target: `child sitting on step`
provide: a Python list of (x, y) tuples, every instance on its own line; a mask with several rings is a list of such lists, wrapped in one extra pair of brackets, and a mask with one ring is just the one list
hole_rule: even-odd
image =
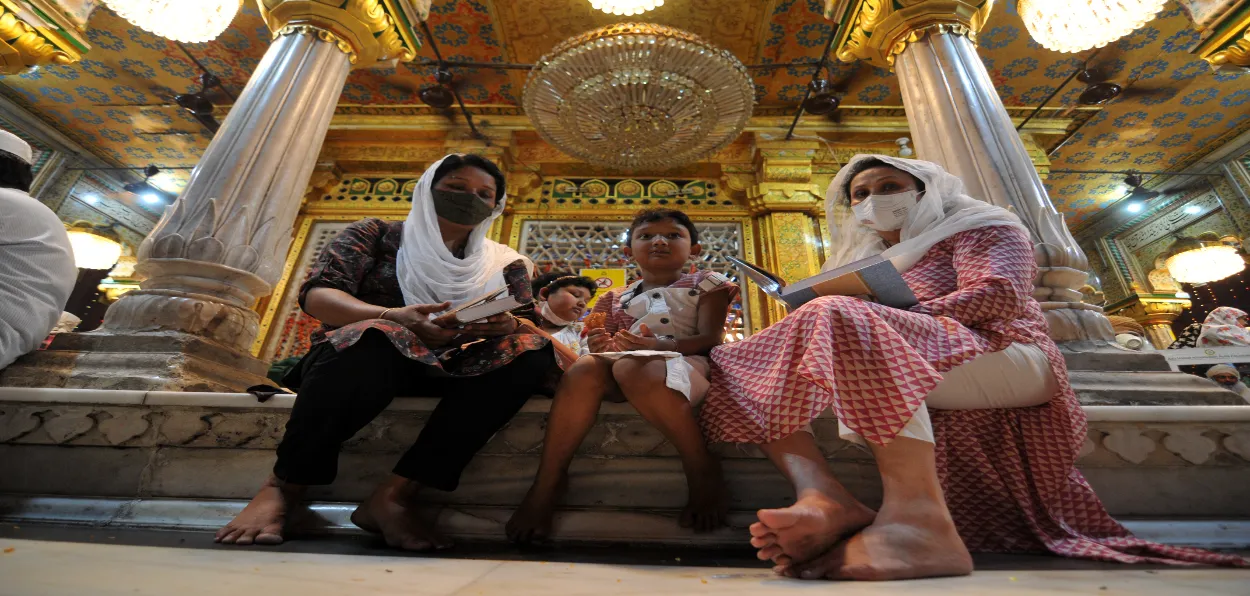
[(589, 302), (595, 295), (598, 288), (591, 278), (566, 272), (551, 272), (538, 277), (532, 283), (533, 295), (537, 302), (534, 312), (522, 321), (528, 326), (551, 338), (560, 369), (567, 369), (580, 357), (589, 353), (589, 346), (584, 333), (584, 323), (580, 322)]
[(626, 288), (609, 292), (599, 299), (590, 316), (586, 333), (590, 354), (582, 357), (566, 370), (551, 407), (539, 472), (523, 503), (506, 526), (509, 539), (522, 543), (542, 540), (549, 536), (553, 510), (559, 500), (574, 453), (594, 425), (603, 399), (618, 391), (649, 422), (666, 436), (680, 454), (689, 488), (688, 503), (681, 515), (681, 526), (707, 532), (723, 525), (727, 509), (720, 464), (707, 448), (693, 409), (708, 391), (709, 364), (705, 355), (722, 341), (728, 308), (739, 289), (719, 273), (704, 271), (686, 273), (688, 259), (701, 253), (697, 230), (685, 212), (666, 209), (640, 211), (631, 224), (624, 253), (636, 262), (642, 278)]

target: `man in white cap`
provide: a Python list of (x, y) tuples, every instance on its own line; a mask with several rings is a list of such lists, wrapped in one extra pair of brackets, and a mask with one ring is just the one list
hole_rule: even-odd
[(32, 148), (13, 133), (0, 130), (0, 369), (5, 368), (20, 356), (37, 348), (57, 323), (76, 281), (77, 271), (71, 245), (64, 226), (55, 213), (28, 194), (32, 180)]
[(1223, 387), (1238, 394), (1249, 403), (1250, 401), (1250, 388), (1241, 381), (1240, 373), (1237, 368), (1230, 364), (1218, 364), (1213, 366), (1206, 372), (1206, 376), (1211, 380)]

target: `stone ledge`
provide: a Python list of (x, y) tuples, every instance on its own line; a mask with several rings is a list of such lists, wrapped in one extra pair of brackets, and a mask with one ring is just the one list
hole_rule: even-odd
[[(111, 528), (202, 530), (206, 533), (221, 527), (240, 511), (247, 501), (233, 500), (73, 498), (0, 494), (0, 522), (17, 524), (34, 523)], [(678, 527), (676, 511), (655, 510), (622, 512), (617, 511), (568, 510), (557, 513), (554, 520), (555, 544), (581, 544), (624, 543), (748, 549), (748, 526), (756, 520), (752, 513), (744, 512), (730, 514), (728, 527), (703, 535)], [(1250, 520), (1238, 519), (1188, 520), (1163, 519), (1125, 519), (1119, 520), (1138, 537), (1171, 545), (1219, 549), (1242, 549), (1250, 547)], [(457, 540), (498, 542), (504, 540), (503, 528), (513, 509), (504, 507), (447, 507), (432, 507), (427, 514), (440, 530)], [(287, 535), (365, 534), (348, 520), (355, 504), (315, 502), (293, 516)]]

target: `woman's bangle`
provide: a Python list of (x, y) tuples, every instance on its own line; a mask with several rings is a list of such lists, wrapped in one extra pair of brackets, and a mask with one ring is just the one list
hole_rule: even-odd
[(385, 319), (385, 315), (391, 311), (395, 309), (393, 307), (391, 308), (387, 308), (382, 311), (377, 317), (379, 319)]

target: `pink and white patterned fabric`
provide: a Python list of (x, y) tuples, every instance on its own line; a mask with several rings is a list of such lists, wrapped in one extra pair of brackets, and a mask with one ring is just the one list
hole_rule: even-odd
[(1196, 341), (1196, 347), (1250, 346), (1250, 332), (1240, 323), (1248, 314), (1244, 311), (1230, 307), (1219, 307), (1211, 311), (1202, 324), (1200, 333)]
[(841, 421), (869, 441), (885, 445), (899, 433), (946, 371), (983, 353), (1002, 350), (1013, 342), (1038, 345), (1046, 354), (1060, 388), (1047, 405), (1025, 408), (954, 411), (930, 410), (935, 436), (938, 470), (950, 511), (969, 550), (985, 552), (1043, 552), (1108, 561), (1246, 565), (1244, 558), (1146, 542), (1134, 537), (1109, 515), (1074, 464), (1086, 435), (1086, 418), (1069, 384), (1064, 359), (1048, 336), (1046, 320), (1032, 294), (1036, 266), (1030, 239), (1019, 227), (995, 226), (960, 232), (936, 244), (903, 276), (921, 303), (905, 311), (847, 297), (824, 297), (813, 300), (771, 327), (747, 339), (715, 348), (710, 390), (701, 411), (701, 422), (710, 441), (761, 443), (780, 439), (802, 429), (830, 406)]

